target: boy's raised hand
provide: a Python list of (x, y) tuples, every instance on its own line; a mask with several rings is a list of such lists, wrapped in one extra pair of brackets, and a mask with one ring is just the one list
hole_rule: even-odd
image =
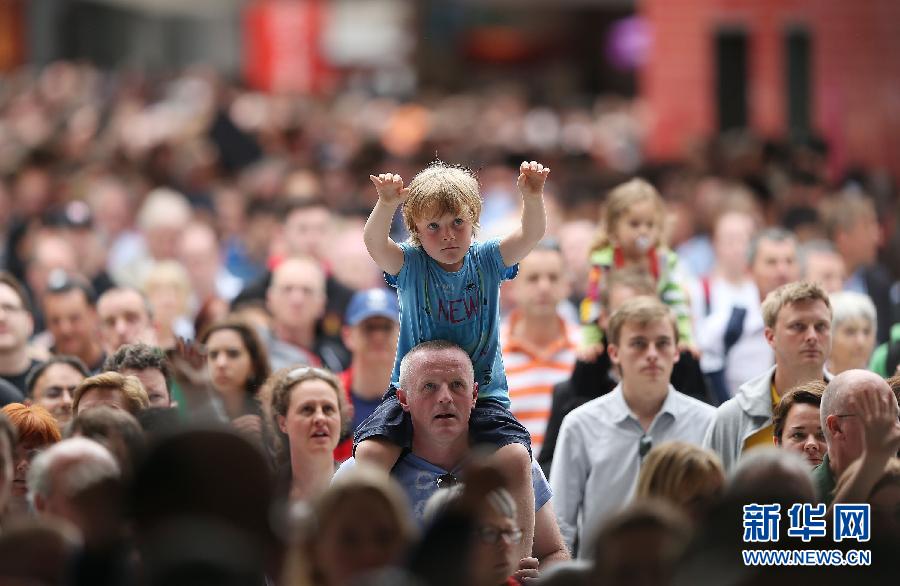
[(384, 203), (398, 205), (404, 201), (410, 190), (404, 187), (403, 179), (400, 175), (389, 173), (376, 175), (370, 175), (370, 179), (375, 186), (379, 197)]
[(541, 164), (535, 161), (523, 161), (520, 166), (520, 174), (517, 180), (517, 186), (521, 194), (526, 197), (535, 197), (540, 196), (543, 192), (543, 188), (550, 171), (549, 167), (545, 167)]

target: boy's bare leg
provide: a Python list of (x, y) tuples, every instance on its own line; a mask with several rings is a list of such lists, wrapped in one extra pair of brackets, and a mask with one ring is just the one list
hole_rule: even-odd
[(357, 462), (361, 462), (379, 467), (389, 472), (397, 462), (402, 452), (402, 448), (383, 437), (372, 437), (359, 443), (356, 447), (354, 457)]
[(531, 460), (529, 452), (524, 445), (517, 443), (511, 443), (497, 450), (490, 459), (503, 475), (508, 483), (507, 487), (516, 503), (517, 509), (517, 522), (523, 533), (523, 537), (518, 555), (519, 559), (531, 557), (533, 545), (535, 512), (534, 492), (532, 483)]

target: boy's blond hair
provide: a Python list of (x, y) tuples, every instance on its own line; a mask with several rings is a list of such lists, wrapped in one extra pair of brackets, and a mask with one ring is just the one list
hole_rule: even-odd
[(479, 227), (479, 221), (482, 208), (482, 201), (478, 181), (472, 171), (460, 166), (450, 165), (440, 161), (435, 161), (415, 176), (408, 186), (409, 194), (402, 208), (402, 214), (405, 225), (409, 233), (409, 242), (416, 247), (421, 244), (415, 223), (425, 218), (438, 217), (448, 213), (465, 217), (471, 221), (476, 231)]
[(592, 245), (592, 250), (599, 250), (612, 244), (610, 238), (618, 222), (627, 212), (629, 208), (638, 203), (649, 201), (656, 207), (659, 236), (656, 246), (665, 246), (665, 208), (663, 200), (656, 188), (646, 180), (636, 177), (613, 188), (607, 195), (602, 214), (598, 233)]
[(784, 306), (800, 302), (816, 300), (824, 301), (831, 315), (832, 307), (828, 295), (818, 284), (807, 281), (799, 281), (786, 284), (768, 294), (762, 304), (761, 309), (765, 327), (774, 328), (780, 311)]
[(657, 298), (648, 296), (640, 296), (628, 300), (617, 310), (611, 316), (608, 329), (609, 343), (618, 345), (622, 329), (627, 322), (642, 328), (651, 323), (661, 320), (668, 322), (673, 330), (673, 340), (678, 343), (678, 330), (675, 316), (669, 307), (665, 305)]

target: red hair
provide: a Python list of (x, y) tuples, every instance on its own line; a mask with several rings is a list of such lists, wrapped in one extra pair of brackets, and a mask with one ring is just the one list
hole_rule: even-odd
[(1, 408), (0, 412), (4, 413), (17, 429), (19, 443), (24, 442), (36, 443), (42, 445), (52, 444), (61, 441), (61, 432), (54, 417), (44, 408), (38, 405), (26, 406), (20, 403), (13, 403)]

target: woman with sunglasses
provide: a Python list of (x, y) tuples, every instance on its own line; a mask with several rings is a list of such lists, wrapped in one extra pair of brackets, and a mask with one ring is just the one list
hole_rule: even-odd
[(212, 386), (221, 402), (227, 416), (237, 430), (261, 446), (265, 446), (261, 404), (258, 398), (260, 388), (270, 374), (268, 355), (266, 349), (253, 327), (244, 321), (234, 318), (226, 318), (215, 323), (202, 333), (200, 340), (205, 346), (208, 371)]
[(286, 455), (284, 469), (290, 472), (290, 484), (289, 497), (291, 501), (309, 501), (319, 496), (328, 488), (335, 470), (334, 451), (340, 439), (342, 430), (348, 424), (349, 412), (345, 402), (345, 392), (339, 379), (332, 373), (325, 369), (305, 366), (276, 372), (269, 384), (271, 391), (271, 409), (277, 429), (283, 434)]

